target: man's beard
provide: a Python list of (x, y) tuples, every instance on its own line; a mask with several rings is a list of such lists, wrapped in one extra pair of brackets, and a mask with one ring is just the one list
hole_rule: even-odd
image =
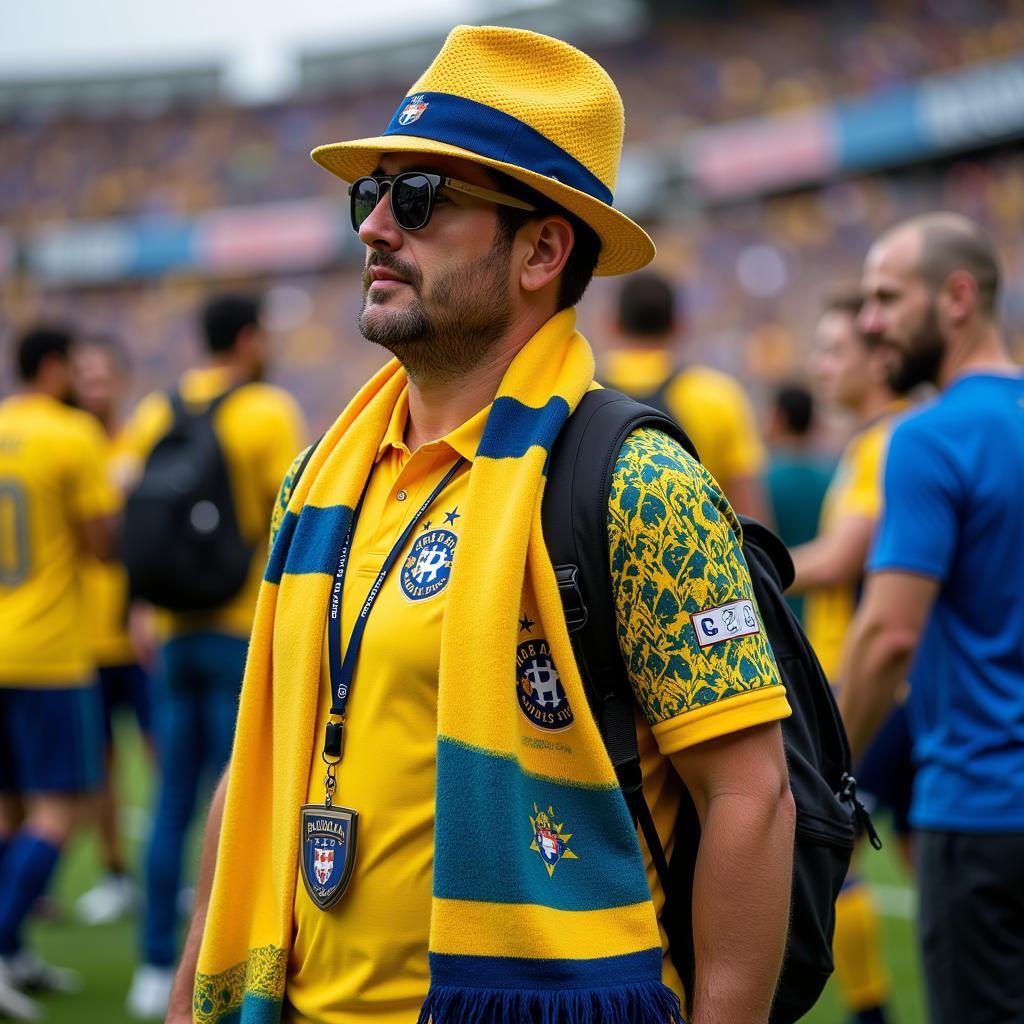
[(946, 350), (946, 342), (942, 335), (935, 303), (931, 302), (922, 324), (909, 340), (906, 349), (900, 348), (886, 373), (889, 385), (897, 395), (906, 394), (919, 385), (926, 383), (937, 383), (941, 366)]
[[(481, 364), (512, 323), (512, 310), (507, 277), (511, 240), (499, 235), (489, 252), (475, 263), (448, 271), (437, 280), (428, 293), (421, 293), (422, 277), (414, 268), (386, 252), (374, 251), (363, 277), (364, 299), (358, 325), (363, 336), (391, 351), (404, 366), (410, 379), (417, 383), (442, 383), (457, 379)], [(375, 265), (392, 269), (409, 283), (416, 295), (405, 309), (376, 318), (369, 315), (376, 303), (368, 298), (368, 268)]]

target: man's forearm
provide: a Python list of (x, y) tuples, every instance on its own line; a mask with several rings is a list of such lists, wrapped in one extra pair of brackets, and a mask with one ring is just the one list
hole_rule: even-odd
[(195, 902), (188, 932), (170, 996), (167, 1018), (167, 1024), (192, 1024), (192, 1017), (194, 981), (212, 887), (226, 794), (228, 773), (226, 769), (216, 788), (211, 803), (205, 828), (195, 890)]
[(840, 712), (847, 730), (852, 752), (855, 760), (862, 754), (878, 730), (891, 707), (902, 684), (906, 680), (912, 659), (913, 637), (902, 635), (884, 624), (857, 617), (845, 644), (838, 689)]
[(722, 794), (709, 803), (703, 826), (694, 883), (693, 922), (696, 956), (696, 973), (692, 1024), (766, 1024), (782, 963), (789, 921), (795, 817), (795, 810), (788, 784), (775, 800), (765, 800), (746, 794)]

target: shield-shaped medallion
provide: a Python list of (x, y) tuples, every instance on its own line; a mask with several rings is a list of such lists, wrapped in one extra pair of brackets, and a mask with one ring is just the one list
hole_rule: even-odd
[(320, 910), (328, 910), (342, 897), (350, 881), (355, 861), (357, 828), (357, 811), (339, 806), (302, 805), (301, 810), (301, 842), (300, 863), (303, 882), (310, 897)]

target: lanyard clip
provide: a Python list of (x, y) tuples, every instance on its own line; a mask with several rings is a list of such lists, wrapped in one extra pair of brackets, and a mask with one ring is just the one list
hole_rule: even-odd
[(341, 760), (344, 742), (344, 721), (340, 722), (329, 722), (326, 727), (323, 754), (325, 762), (329, 759)]

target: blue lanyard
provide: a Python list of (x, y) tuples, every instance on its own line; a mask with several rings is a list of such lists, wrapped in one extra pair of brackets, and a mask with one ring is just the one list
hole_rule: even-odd
[(465, 458), (460, 457), (433, 490), (410, 521), (388, 554), (364, 602), (355, 622), (343, 659), (341, 655), (341, 607), (345, 577), (355, 530), (366, 493), (365, 487), (355, 509), (344, 539), (332, 587), (328, 609), (328, 649), (332, 696), (331, 717), (341, 717), (341, 723), (328, 723), (324, 751), (325, 758), (341, 756), (344, 719), (355, 673), (356, 663), (369, 615), (387, 576), (420, 520), (465, 462)]

